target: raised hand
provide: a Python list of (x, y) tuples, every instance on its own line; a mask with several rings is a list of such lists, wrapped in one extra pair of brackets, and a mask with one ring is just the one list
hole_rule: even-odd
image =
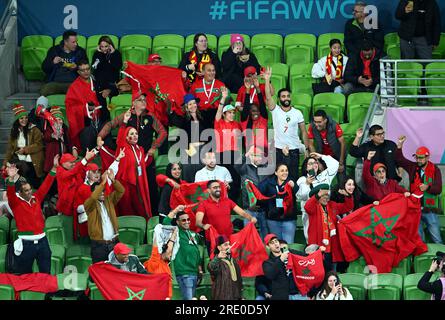
[(125, 158), (125, 148), (121, 148), (118, 156), (116, 159), (116, 161), (120, 161), (124, 156)]
[(356, 137), (358, 138), (362, 138), (364, 131), (363, 133), (363, 128), (358, 128), (360, 129), (357, 129), (356, 133)]
[(85, 156), (85, 159), (88, 161), (95, 157), (95, 154), (94, 149), (90, 151), (88, 148)]
[(53, 168), (57, 168), (59, 166), (59, 162), (60, 156), (58, 153), (54, 158), (53, 161)]
[(265, 70), (263, 74), (262, 73), (262, 77), (267, 81), (270, 81), (272, 73), (272, 69), (269, 65)]
[(376, 152), (377, 151), (369, 151), (367, 157), (368, 160), (370, 160), (375, 156)]

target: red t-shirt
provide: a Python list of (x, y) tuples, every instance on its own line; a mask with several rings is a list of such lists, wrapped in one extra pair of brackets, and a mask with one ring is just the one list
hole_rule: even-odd
[(214, 120), (215, 137), (216, 141), (216, 148), (217, 152), (234, 151), (239, 151), (238, 142), (239, 138), (242, 134), (242, 129), (240, 123), (236, 121), (228, 122), (223, 119), (218, 121)]
[[(246, 93), (246, 88), (243, 84), (239, 90), (237, 96), (236, 102), (240, 102), (243, 106)], [(257, 89), (251, 88), (250, 93), (250, 98), (254, 100), (253, 101), (252, 103), (258, 106), (259, 104), (258, 96), (256, 90)], [(263, 95), (264, 98), (265, 96), (265, 86), (264, 84), (260, 84), (260, 88), (261, 92)]]
[(210, 224), (217, 230), (220, 235), (226, 235), (228, 238), (233, 232), (233, 228), (231, 220), (231, 212), (236, 205), (233, 201), (228, 198), (220, 198), (218, 202), (214, 201), (212, 198), (208, 198), (208, 199), (202, 202), (198, 208), (197, 212), (204, 212), (203, 224)]
[(203, 79), (197, 79), (193, 84), (190, 91), (195, 97), (200, 99), (199, 108), (200, 110), (217, 109), (222, 95), (221, 90), (222, 87), (225, 87), (225, 84), (219, 80), (215, 80), (212, 88), (212, 84), (203, 84)]
[(241, 128), (242, 126), (243, 133), (246, 138), (244, 143), (247, 151), (252, 145), (258, 147), (263, 148), (266, 152), (268, 148), (268, 120), (260, 116), (257, 121), (252, 121), (252, 128), (248, 129), (247, 127), (248, 121), (241, 122)]
[[(322, 152), (323, 155), (328, 155), (333, 156), (333, 152), (327, 140), (327, 131), (326, 129), (322, 131), (321, 130), (320, 134), (323, 141)], [(344, 135), (342, 129), (338, 123), (336, 126), (336, 137), (338, 138)], [(312, 128), (312, 124), (311, 124), (308, 129), (308, 138), (310, 139), (314, 139), (313, 129)]]

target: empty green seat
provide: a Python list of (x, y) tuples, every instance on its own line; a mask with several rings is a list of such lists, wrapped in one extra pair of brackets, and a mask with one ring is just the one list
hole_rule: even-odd
[(391, 32), (393, 33), (389, 33), (384, 36), (384, 51), (387, 52), (387, 50), (388, 46), (393, 45), (399, 45), (400, 43), (400, 38), (397, 32)]
[(90, 300), (105, 300), (105, 299), (100, 291), (96, 285), (97, 284), (91, 283), (88, 286), (90, 290), (90, 295), (89, 293)]
[(0, 245), (0, 273), (5, 273), (6, 271), (6, 260), (7, 244), (3, 244), (5, 245)]
[(9, 238), (9, 219), (5, 216), (1, 216), (0, 219), (0, 245), (6, 244), (8, 242)]
[(348, 270), (347, 268), (347, 273), (354, 273), (367, 274), (367, 265), (365, 260), (362, 255), (359, 258), (349, 263)]
[(15, 294), (14, 289), (12, 286), (6, 285), (0, 285), (0, 300), (15, 300)]
[(300, 63), (310, 63), (314, 62), (314, 54), (316, 46), (316, 36), (312, 34), (302, 33), (296, 33), (287, 35), (284, 40), (284, 58), (287, 64), (290, 65)]
[(20, 295), (20, 300), (30, 300), (34, 301), (41, 300), (45, 300), (46, 293), (45, 295), (45, 293), (30, 291), (21, 291), (19, 297)]
[(321, 93), (314, 96), (313, 103), (313, 113), (320, 109), (324, 110), (329, 115), (338, 123), (343, 123), (344, 121), (345, 98), (344, 94), (328, 93)]
[[(87, 56), (90, 63), (93, 63), (92, 58), (94, 54), (95, 51), (97, 51), (98, 44), (99, 40), (103, 35), (93, 35), (89, 37), (88, 36), (86, 49), (87, 53)], [(108, 35), (112, 41), (114, 45), (114, 48), (117, 49), (119, 48), (119, 39), (117, 36), (113, 35)]]
[(168, 163), (169, 165), (168, 155), (160, 155), (156, 157), (156, 174), (165, 174)]
[(42, 69), (42, 64), (46, 57), (48, 51), (53, 45), (53, 38), (49, 36), (45, 35), (32, 35), (30, 36), (26, 36), (22, 39), (20, 53), (21, 51), (21, 62), (26, 80), (31, 81), (41, 81), (45, 79), (45, 74)]
[[(87, 47), (87, 39), (85, 36), (81, 35), (77, 35), (77, 40), (78, 46), (84, 48), (82, 49), (86, 49)], [(57, 37), (56, 36), (54, 43), (54, 45), (59, 45), (63, 39), (63, 36), (61, 35)]]
[(156, 53), (160, 55), (162, 59), (162, 64), (168, 66), (177, 67), (180, 62), (182, 57), (182, 53), (184, 49), (185, 41), (183, 36), (175, 34), (162, 34), (154, 37), (152, 47), (152, 53)]
[(391, 59), (400, 59), (401, 57), (400, 45), (398, 44), (392, 44), (394, 45), (389, 45), (387, 48), (387, 56)]
[(15, 219), (12, 219), (10, 222), (10, 241), (13, 242), (18, 239), (18, 232)]
[(353, 297), (354, 300), (365, 300), (366, 298), (366, 289), (365, 287), (366, 275), (359, 273), (345, 273), (343, 274), (339, 274), (340, 280), (342, 282), (343, 286), (347, 288)]
[(356, 124), (357, 126), (356, 128), (360, 127), (365, 119), (371, 103), (373, 98), (373, 93), (367, 93), (354, 93), (349, 96), (347, 102), (347, 112), (348, 122), (352, 124)]
[(272, 69), (271, 82), (277, 93), (280, 89), (288, 87), (287, 86), (287, 84), (289, 76), (289, 69), (288, 65), (280, 63), (276, 63), (271, 65)]
[(303, 225), (302, 221), (302, 217), (301, 215), (297, 215), (296, 228), (295, 236), (294, 237), (294, 241), (295, 243), (299, 243), (306, 244), (306, 239), (304, 236)]
[[(218, 56), (221, 60), (222, 55), (231, 45), (231, 34), (226, 34), (219, 36), (218, 43)], [(244, 43), (247, 48), (250, 48), (250, 36), (245, 34), (241, 34), (241, 37), (242, 35), (244, 39)]]
[(400, 300), (402, 292), (403, 286), (403, 278), (401, 275), (389, 273), (383, 274), (371, 274), (367, 276), (368, 298), (370, 300)]
[(440, 230), (442, 238), (443, 239), (445, 239), (445, 216), (443, 215), (438, 215)]
[(72, 245), (67, 248), (66, 253), (66, 266), (76, 267), (77, 273), (83, 273), (88, 272), (88, 267), (92, 264), (92, 260), (90, 250), (91, 250), (89, 246), (76, 245)]
[[(426, 82), (427, 90), (428, 95), (445, 95), (445, 62), (435, 62), (427, 65), (425, 69), (426, 69), (425, 76), (427, 78)], [(432, 98), (431, 102), (433, 106), (445, 106), (445, 98)]]
[(146, 225), (146, 221), (144, 217), (138, 216), (120, 216), (118, 218), (119, 234), (119, 238), (120, 242), (134, 246), (138, 246), (142, 244), (144, 240)]
[(56, 275), (62, 273), (64, 269), (65, 263), (65, 247), (61, 245), (53, 244), (50, 245), (51, 253), (51, 273), (52, 275)]
[(152, 245), (147, 244), (143, 244), (135, 248), (135, 254), (140, 260), (143, 263), (149, 259), (151, 255), (152, 249)]
[(154, 229), (159, 222), (159, 216), (153, 216), (148, 220), (147, 227), (147, 243), (151, 245), (153, 244), (153, 237)]
[[(217, 51), (217, 47), (218, 39), (215, 35), (211, 34), (206, 34), (208, 42), (208, 48), (209, 48), (214, 52), (216, 53)], [(192, 35), (187, 36), (185, 40), (185, 44), (184, 51), (187, 52), (191, 51), (194, 45), (194, 42), (193, 42), (195, 34), (190, 34)]]
[(306, 245), (305, 244), (297, 243), (289, 243), (288, 246), (289, 249), (292, 249), (298, 251), (304, 252), (306, 247)]
[[(416, 273), (412, 274), (404, 276), (403, 293), (403, 300), (431, 300), (431, 294), (420, 290), (417, 287), (419, 280), (423, 277), (424, 273)], [(438, 277), (437, 273), (432, 276), (429, 282), (435, 281)]]
[(151, 53), (152, 43), (152, 38), (147, 35), (135, 34), (123, 36), (120, 40), (120, 45), (119, 49), (122, 55), (122, 61), (130, 61), (139, 64), (146, 64), (148, 59), (149, 54)]
[(445, 57), (445, 33), (442, 32), (441, 35), (439, 44), (433, 51), (433, 59), (444, 59)]
[(411, 273), (412, 263), (412, 258), (413, 257), (409, 256), (408, 257), (402, 260), (397, 267), (393, 267), (391, 273), (398, 274), (404, 277), (405, 276)]
[(316, 82), (312, 77), (311, 72), (313, 64), (309, 63), (310, 64), (297, 64), (291, 65), (290, 69), (289, 82), (289, 86), (293, 93), (304, 93), (308, 94), (312, 96), (313, 94), (312, 84)]
[(329, 44), (332, 39), (339, 39), (344, 47), (344, 34), (342, 33), (327, 33), (319, 35), (318, 39), (317, 54), (318, 60), (322, 57), (326, 56), (330, 53), (330, 49)]
[(281, 54), (283, 46), (283, 37), (278, 34), (265, 33), (263, 34), (257, 34), (252, 37), (251, 44), (251, 48), (253, 52), (256, 56), (260, 65), (264, 66), (269, 65), (273, 63), (281, 63)]

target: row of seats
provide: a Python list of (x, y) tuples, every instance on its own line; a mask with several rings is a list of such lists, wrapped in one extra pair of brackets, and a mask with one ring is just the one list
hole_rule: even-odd
[[(344, 33), (330, 33), (322, 34), (317, 37), (313, 34), (303, 33), (289, 34), (284, 37), (280, 34), (266, 33), (268, 34), (243, 35), (246, 44), (256, 55), (260, 64), (265, 65), (284, 62), (289, 65), (304, 63), (313, 63), (315, 59), (326, 55), (330, 52), (329, 41), (335, 38), (344, 41)], [(193, 46), (193, 39), (194, 35), (190, 35), (185, 38), (181, 35), (175, 34), (168, 34), (158, 35), (153, 38), (147, 35), (133, 34), (135, 35), (126, 35), (120, 38), (114, 35), (109, 35), (116, 47), (121, 51), (124, 60), (132, 61), (141, 64), (146, 63), (149, 53), (155, 52), (161, 55), (164, 65), (177, 67), (182, 57), (183, 52), (189, 52)], [(40, 66), (44, 59), (49, 48), (63, 40), (61, 36), (54, 39), (46, 35), (31, 35), (23, 38), (21, 45), (21, 60), (26, 80), (43, 80), (44, 76)], [(219, 37), (207, 33), (209, 47), (216, 52), (221, 59), (222, 54), (230, 45), (230, 34), (224, 34)], [(391, 58), (400, 58), (400, 48), (398, 35), (394, 33), (385, 35), (385, 52), (388, 51)], [(97, 47), (100, 35), (94, 35), (87, 38), (79, 34), (78, 39), (79, 45), (87, 50), (87, 55), (90, 61)], [(434, 52), (434, 58), (445, 58), (445, 33), (442, 33), (442, 40), (440, 45)]]

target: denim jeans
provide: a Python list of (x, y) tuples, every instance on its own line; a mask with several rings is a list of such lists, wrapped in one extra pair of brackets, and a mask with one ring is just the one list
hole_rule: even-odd
[(267, 223), (269, 230), (269, 232), (275, 234), (278, 238), (280, 240), (284, 240), (288, 243), (294, 243), (296, 226), (296, 222), (295, 220), (287, 221), (276, 221), (268, 219), (267, 218)]
[(421, 220), (419, 226), (419, 234), (424, 242), (425, 242), (425, 237), (423, 229), (423, 225), (422, 222), (425, 223), (430, 234), (433, 242), (436, 243), (443, 244), (442, 238), (441, 237), (439, 225), (439, 221), (437, 216), (435, 213), (431, 212), (422, 211)]
[(302, 294), (292, 294), (294, 295), (289, 295), (289, 300), (308, 300), (308, 297), (306, 296), (300, 295)]
[(185, 275), (181, 276), (176, 276), (177, 281), (181, 291), (182, 296), (184, 300), (191, 300), (195, 296), (197, 284), (197, 275)]
[[(259, 226), (261, 239), (264, 239), (265, 237), (268, 233), (268, 228), (265, 215), (265, 212), (261, 210), (255, 211), (247, 209), (246, 212), (248, 212), (251, 216), (256, 218)], [(245, 226), (250, 222), (249, 220), (245, 219), (244, 222), (244, 226)]]
[(40, 273), (45, 273), (50, 274), (51, 266), (51, 252), (48, 241), (47, 236), (37, 241), (33, 241), (23, 240), (23, 250), (19, 256), (14, 256), (14, 273), (21, 274), (25, 274), (32, 273), (32, 267), (35, 259), (37, 262)]

